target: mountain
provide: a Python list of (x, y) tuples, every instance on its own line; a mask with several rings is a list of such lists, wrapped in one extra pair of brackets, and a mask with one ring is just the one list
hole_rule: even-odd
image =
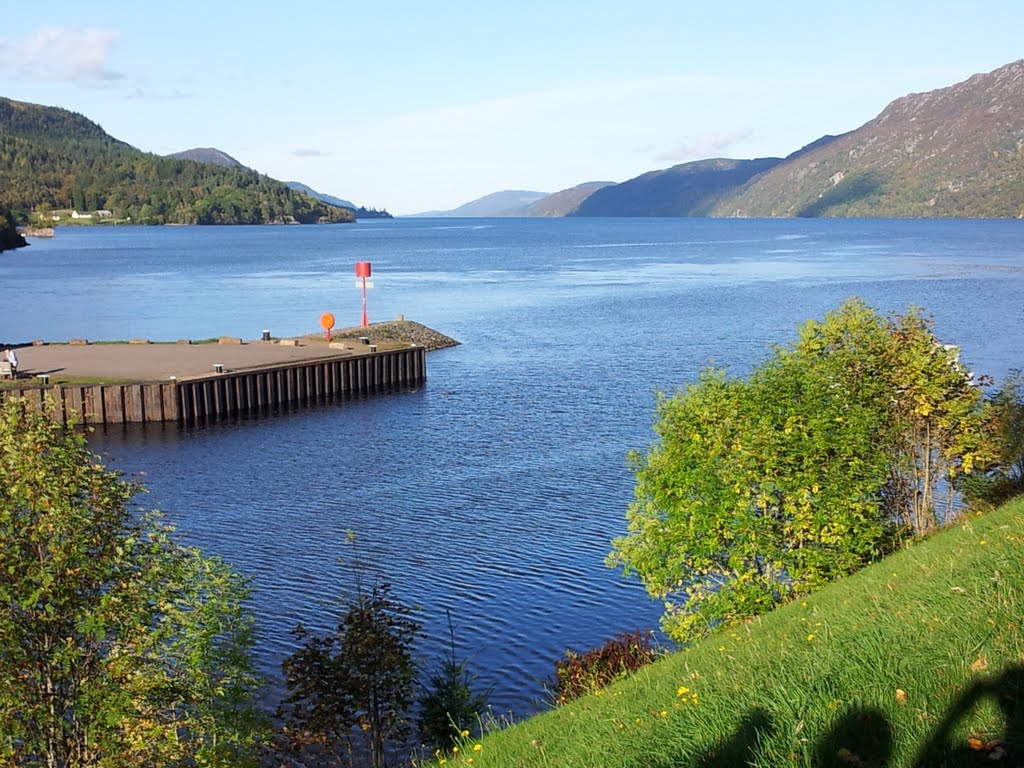
[(357, 206), (346, 200), (322, 193), (316, 191), (306, 185), (296, 181), (286, 181), (285, 184), (292, 189), (299, 191), (309, 196), (335, 206), (346, 208), (355, 211)]
[(782, 162), (778, 157), (752, 160), (710, 159), (678, 165), (664, 170), (652, 171), (622, 183), (600, 189), (582, 201), (571, 216), (629, 216), (670, 217), (707, 216), (716, 204), (724, 197), (740, 188), (753, 177)]
[(464, 204), (455, 209), (444, 211), (434, 211), (416, 214), (415, 217), (513, 217), (525, 215), (521, 212), (532, 204), (547, 196), (547, 193), (519, 190), (506, 190), (493, 193)]
[(605, 182), (588, 182), (543, 197), (527, 206), (521, 215), (528, 217), (563, 217), (571, 214), (587, 199), (597, 191), (614, 185), (614, 182)]
[(353, 203), (330, 195), (318, 192), (299, 182), (291, 181), (285, 183), (291, 188), (328, 204), (345, 208), (353, 212), (357, 220), (364, 219), (390, 219), (395, 218), (385, 209), (367, 208), (363, 206), (356, 207)]
[(756, 178), (743, 189), (715, 205), (712, 216), (897, 217), (1024, 217), (1024, 59), (987, 73), (975, 75), (955, 85), (923, 93), (909, 94), (890, 103), (878, 116), (857, 129), (801, 151)]
[(226, 167), (234, 167), (245, 168), (245, 166), (237, 160), (221, 150), (214, 148), (194, 148), (166, 156), (173, 159), (189, 160), (202, 163), (206, 163)]
[[(388, 212), (357, 206), (349, 201), (316, 191), (304, 184), (296, 181), (282, 182), (289, 188), (332, 206), (350, 210), (356, 218), (393, 218)], [(188, 160), (231, 168), (249, 169), (237, 160), (225, 152), (215, 148), (195, 148), (165, 156), (174, 159)]]
[(275, 180), (238, 165), (232, 167), (159, 156), (139, 150), (108, 135), (98, 124), (67, 110), (0, 98), (0, 208), (9, 208), (19, 221), (27, 220), (33, 211), (52, 226), (51, 212), (104, 212), (90, 221), (128, 221), (146, 224), (178, 223), (183, 224), (300, 223), (354, 221), (352, 212), (311, 199)]

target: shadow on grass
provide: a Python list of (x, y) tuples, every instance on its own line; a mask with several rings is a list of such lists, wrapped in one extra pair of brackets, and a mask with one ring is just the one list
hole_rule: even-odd
[[(973, 683), (963, 690), (921, 750), (914, 764), (915, 768), (938, 768), (968, 766), (1019, 766), (1024, 760), (1024, 666), (1014, 665), (997, 676)], [(961, 719), (988, 699), (999, 708), (1003, 719), (1004, 729), (1002, 736), (989, 739), (984, 735), (975, 735), (966, 741), (953, 739), (953, 733)]]
[[(912, 764), (914, 768), (965, 768), (975, 766), (1024, 766), (1024, 666), (1011, 666), (1000, 674), (972, 683), (964, 689), (922, 746)], [(890, 765), (894, 740), (892, 727), (884, 712), (876, 708), (857, 708), (845, 712), (816, 743), (811, 764), (816, 768), (882, 768)], [(700, 757), (690, 763), (676, 764), (677, 768), (738, 768), (757, 763), (764, 743), (772, 737), (775, 728), (771, 714), (757, 707), (749, 711), (732, 735), (715, 743)], [(955, 733), (962, 720), (987, 701), (995, 704), (1003, 717), (1002, 735), (976, 734), (969, 738)]]
[(763, 710), (755, 708), (746, 715), (733, 736), (726, 740), (718, 742), (706, 752), (704, 756), (693, 764), (694, 768), (743, 768), (751, 763), (759, 743), (771, 734), (774, 728), (771, 716)]
[(813, 765), (817, 768), (825, 768), (833, 766), (843, 766), (865, 768), (880, 768), (889, 764), (893, 742), (891, 725), (883, 712), (875, 707), (849, 710), (836, 723), (831, 730), (820, 739), (816, 746)]

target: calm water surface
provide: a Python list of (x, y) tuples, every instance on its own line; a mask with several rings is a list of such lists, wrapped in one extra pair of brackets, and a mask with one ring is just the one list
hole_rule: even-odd
[(461, 648), (498, 711), (529, 715), (543, 700), (543, 682), (567, 647), (586, 650), (621, 630), (656, 625), (661, 610), (636, 583), (603, 566), (611, 538), (624, 532), (624, 513), (633, 489), (624, 454), (651, 443), (654, 391), (684, 385), (712, 359), (740, 374), (766, 355), (770, 343), (792, 340), (797, 324), (857, 294), (882, 311), (919, 305), (934, 315), (939, 336), (964, 348), (964, 359), (978, 372), (999, 377), (1024, 363), (1024, 221), (752, 221), (628, 220), (404, 220), (317, 227), (60, 229), (57, 237), (0, 257), (6, 305), (0, 321), (0, 341), (237, 336), (256, 339), (265, 328), (280, 336), (317, 331), (320, 313), (331, 310), (342, 325), (357, 324), (361, 313), (353, 262), (372, 261), (375, 286), (368, 297), (371, 322), (401, 313), (459, 339), (463, 346), (429, 355), (427, 385), (416, 391), (189, 429), (172, 426), (107, 430), (92, 442), (123, 472), (140, 475), (152, 493), (146, 501), (166, 511), (184, 536), (254, 577), (261, 669), (279, 685), (279, 662), (292, 648), (289, 630), (298, 622), (325, 632), (334, 614), (323, 602), (344, 588), (344, 576), (335, 563), (347, 530), (356, 530), (364, 552), (406, 602), (417, 605), (428, 633), (420, 648), (428, 658), (446, 643), (445, 609), (451, 610)]

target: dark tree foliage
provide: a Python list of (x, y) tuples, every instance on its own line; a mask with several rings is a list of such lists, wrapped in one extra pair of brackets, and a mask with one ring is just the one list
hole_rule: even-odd
[(27, 244), (23, 236), (17, 231), (15, 219), (12, 214), (8, 211), (0, 209), (0, 251), (26, 246)]
[(341, 764), (357, 765), (366, 754), (374, 768), (386, 766), (389, 745), (400, 744), (411, 734), (408, 712), (414, 700), (415, 663), (411, 649), (421, 626), (411, 617), (411, 610), (392, 595), (390, 585), (379, 581), (367, 586), (357, 572), (356, 589), (343, 604), (343, 613), (333, 634), (319, 638), (300, 625), (294, 632), (301, 647), (282, 663), (289, 694), (279, 709), (285, 740), (296, 761), (319, 765), (326, 759)]
[(0, 208), (7, 207), (25, 217), (36, 209), (110, 210), (115, 218), (150, 224), (242, 224), (348, 222), (354, 219), (352, 212), (315, 200), (251, 169), (227, 167), (157, 156), (138, 150), (107, 135), (98, 125), (73, 112), (0, 99)]

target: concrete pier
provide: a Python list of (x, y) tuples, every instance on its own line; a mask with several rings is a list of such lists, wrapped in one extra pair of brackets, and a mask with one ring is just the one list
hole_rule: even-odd
[(419, 385), (426, 379), (426, 349), (420, 345), (354, 355), (345, 353), (312, 359), (218, 372), (181, 379), (132, 383), (90, 384), (49, 384), (37, 379), (32, 383), (0, 389), (0, 397), (23, 397), (40, 408), (47, 395), (55, 401), (59, 415), (65, 421), (75, 412), (80, 422), (89, 425), (162, 422), (191, 423), (271, 410), (290, 404), (307, 404)]

